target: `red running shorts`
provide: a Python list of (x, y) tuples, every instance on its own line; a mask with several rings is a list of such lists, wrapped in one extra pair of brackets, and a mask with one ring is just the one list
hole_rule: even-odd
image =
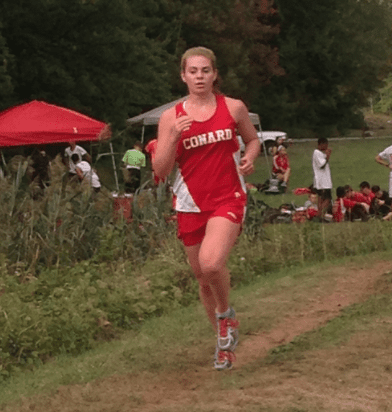
[(185, 246), (192, 246), (201, 243), (205, 235), (207, 223), (212, 217), (223, 217), (236, 224), (242, 224), (244, 219), (246, 208), (242, 201), (240, 202), (227, 204), (220, 206), (217, 210), (197, 213), (177, 212), (178, 232), (177, 234), (179, 238)]

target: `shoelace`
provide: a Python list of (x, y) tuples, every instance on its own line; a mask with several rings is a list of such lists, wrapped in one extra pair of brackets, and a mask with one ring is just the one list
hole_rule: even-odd
[(221, 364), (222, 363), (227, 360), (232, 363), (236, 361), (236, 357), (234, 353), (230, 351), (220, 351), (218, 354), (218, 360)]
[(239, 324), (239, 322), (235, 319), (227, 318), (223, 318), (225, 319), (219, 319), (219, 335), (224, 338), (227, 337), (227, 331), (228, 327), (237, 328)]

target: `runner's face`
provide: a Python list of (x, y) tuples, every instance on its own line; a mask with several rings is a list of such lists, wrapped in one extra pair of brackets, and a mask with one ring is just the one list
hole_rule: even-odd
[(202, 93), (209, 92), (213, 90), (213, 84), (217, 77), (217, 73), (214, 69), (211, 62), (207, 57), (201, 56), (192, 56), (186, 59), (185, 71), (181, 75), (183, 81), (188, 85), (189, 92), (194, 93)]

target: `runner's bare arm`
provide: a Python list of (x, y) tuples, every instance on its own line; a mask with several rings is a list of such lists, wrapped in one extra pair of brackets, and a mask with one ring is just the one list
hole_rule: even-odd
[(254, 168), (253, 164), (260, 152), (260, 144), (256, 130), (250, 119), (248, 111), (244, 103), (239, 100), (227, 98), (226, 101), (229, 109), (237, 124), (238, 130), (245, 144), (245, 151), (244, 155), (241, 159), (241, 163), (239, 168), (240, 174), (247, 175), (254, 173)]
[(158, 137), (157, 148), (154, 161), (153, 162), (153, 168), (156, 175), (161, 178), (167, 177), (174, 168), (177, 144), (181, 136), (181, 132), (190, 126), (192, 121), (189, 116), (183, 116), (176, 118), (175, 108), (171, 108), (163, 113), (158, 124)]

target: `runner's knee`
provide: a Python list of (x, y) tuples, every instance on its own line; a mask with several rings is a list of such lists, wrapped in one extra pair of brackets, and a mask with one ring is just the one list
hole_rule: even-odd
[(220, 261), (216, 259), (209, 259), (202, 262), (200, 262), (201, 274), (201, 278), (209, 283), (217, 276), (219, 276), (223, 269), (223, 267)]

